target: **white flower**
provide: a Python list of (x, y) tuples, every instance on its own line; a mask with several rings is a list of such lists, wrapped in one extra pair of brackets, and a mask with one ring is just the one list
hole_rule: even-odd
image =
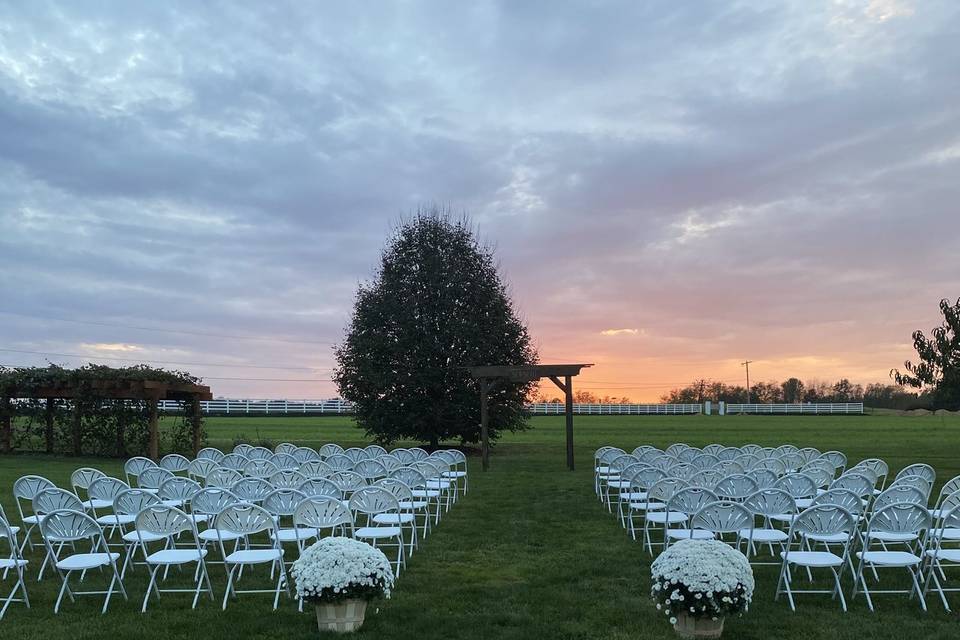
[(394, 578), (390, 562), (381, 551), (363, 542), (343, 537), (329, 537), (321, 540), (304, 550), (299, 559), (294, 562), (291, 573), (296, 583), (297, 597), (301, 599), (322, 599), (324, 591), (335, 594), (349, 593), (353, 587), (372, 587), (389, 598)]
[(672, 624), (676, 624), (677, 622), (677, 618), (673, 617), (672, 616), (669, 620), (670, 623)]

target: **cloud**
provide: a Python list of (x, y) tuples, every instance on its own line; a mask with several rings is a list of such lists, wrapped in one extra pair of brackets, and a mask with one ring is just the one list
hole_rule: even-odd
[(622, 328), (620, 329), (607, 329), (600, 331), (600, 334), (604, 336), (636, 335), (641, 334), (640, 330), (632, 328)]
[(80, 345), (82, 349), (94, 351), (117, 352), (132, 352), (143, 351), (142, 347), (135, 345), (119, 343), (106, 343), (88, 344), (84, 343)]

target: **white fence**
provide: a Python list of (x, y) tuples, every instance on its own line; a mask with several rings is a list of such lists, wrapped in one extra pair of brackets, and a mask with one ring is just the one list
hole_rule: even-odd
[[(593, 404), (573, 403), (573, 410), (575, 414), (593, 415), (689, 415), (702, 413), (703, 409), (702, 404)], [(556, 415), (565, 413), (565, 405), (561, 403), (535, 403), (527, 405), (527, 409), (535, 415)]]
[(721, 408), (721, 412), (727, 414), (764, 414), (768, 415), (833, 414), (861, 414), (865, 411), (863, 403), (799, 403), (797, 404), (727, 404)]

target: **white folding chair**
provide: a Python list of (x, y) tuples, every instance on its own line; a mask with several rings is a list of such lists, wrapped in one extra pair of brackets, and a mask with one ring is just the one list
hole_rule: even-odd
[(89, 467), (83, 467), (77, 469), (71, 473), (71, 482), (72, 492), (80, 498), (84, 503), (85, 509), (92, 510), (98, 508), (102, 509), (110, 506), (110, 502), (99, 501), (92, 500), (87, 492), (91, 483), (100, 478), (106, 477), (105, 473), (97, 469)]
[(720, 499), (741, 502), (758, 491), (760, 487), (754, 479), (744, 474), (733, 474), (722, 477), (713, 489)]
[[(189, 548), (167, 546), (146, 556), (145, 560), (150, 572), (150, 579), (142, 605), (142, 612), (146, 611), (152, 591), (159, 601), (161, 593), (194, 593), (192, 608), (196, 608), (201, 592), (207, 592), (213, 602), (214, 596), (205, 561), (206, 549), (201, 549), (194, 520), (187, 514), (175, 507), (160, 504), (144, 508), (137, 516), (134, 524), (136, 533), (140, 538), (140, 547), (146, 550), (148, 543), (160, 537), (169, 541), (185, 532), (192, 533), (193, 545)], [(189, 565), (194, 563), (198, 564), (195, 573), (196, 587), (191, 589), (174, 588), (160, 589), (157, 580), (157, 572), (163, 567), (165, 579), (168, 567)]]
[(951, 611), (947, 598), (946, 593), (960, 591), (960, 587), (948, 587), (943, 585), (947, 578), (943, 567), (954, 568), (960, 567), (960, 548), (951, 547), (947, 548), (942, 546), (944, 542), (949, 540), (947, 532), (952, 530), (960, 533), (960, 505), (944, 510), (935, 528), (929, 547), (926, 551), (927, 567), (927, 574), (924, 586), (924, 594), (925, 596), (933, 583), (933, 588), (938, 592), (944, 607), (947, 612)]
[(287, 442), (283, 442), (276, 445), (274, 449), (274, 453), (277, 454), (283, 453), (284, 454), (292, 454), (298, 449), (297, 445)]
[[(927, 609), (923, 591), (920, 586), (922, 565), (924, 561), (928, 531), (932, 523), (932, 519), (925, 505), (906, 502), (889, 504), (875, 512), (869, 520), (864, 550), (855, 553), (859, 560), (852, 596), (855, 597), (862, 590), (871, 611), (875, 611), (871, 594), (893, 594), (898, 593), (916, 595), (923, 610)], [(875, 570), (883, 568), (895, 568), (906, 569), (912, 581), (911, 589), (907, 590), (886, 589), (886, 590), (869, 589), (863, 574), (864, 566), (869, 566)], [(901, 550), (871, 550), (868, 545), (877, 533), (888, 533), (908, 536), (912, 539), (920, 539), (919, 546), (916, 553), (909, 546)]]
[[(239, 503), (241, 499), (227, 489), (220, 487), (206, 487), (194, 494), (190, 501), (190, 513), (196, 524), (206, 523), (206, 528), (197, 531), (201, 549), (206, 550), (208, 545), (217, 543), (221, 540), (234, 543), (235, 551), (242, 536), (223, 531), (219, 533), (212, 525), (213, 520), (224, 508)], [(221, 562), (205, 561), (209, 564), (223, 564)]]
[(239, 471), (225, 467), (217, 467), (206, 475), (204, 485), (207, 487), (214, 487), (228, 489), (240, 481), (243, 477)]
[[(719, 501), (717, 495), (708, 489), (698, 486), (689, 486), (676, 491), (666, 502), (665, 515), (666, 513), (663, 549), (666, 550), (672, 541), (691, 538), (700, 539), (714, 539), (713, 533), (705, 530), (690, 527), (690, 519), (705, 506)], [(680, 526), (675, 528), (671, 526), (670, 514), (679, 513), (684, 516), (683, 521), (679, 522)]]
[(249, 453), (254, 449), (253, 445), (246, 443), (241, 443), (236, 445), (232, 451), (233, 454), (236, 454), (245, 458), (249, 458)]
[(270, 460), (274, 454), (270, 449), (260, 446), (252, 447), (244, 454), (251, 460)]
[[(84, 506), (79, 497), (65, 489), (57, 488), (50, 488), (42, 490), (35, 495), (32, 502), (35, 515), (42, 521), (47, 514), (59, 510), (68, 510), (80, 512), (85, 512)], [(72, 542), (71, 540), (47, 539), (44, 535), (44, 540), (48, 548), (38, 573), (38, 582), (42, 580), (46, 567), (54, 560), (55, 556), (49, 552), (50, 544), (56, 544), (59, 551), (65, 545)]]
[(199, 458), (190, 462), (187, 470), (188, 477), (198, 482), (204, 482), (209, 474), (219, 467), (219, 462), (210, 458)]
[(158, 466), (156, 462), (148, 458), (139, 456), (128, 459), (124, 464), (124, 471), (127, 484), (133, 487), (142, 472), (148, 468)]
[(434, 523), (439, 521), (439, 515), (442, 507), (441, 498), (441, 492), (437, 489), (430, 489), (425, 475), (415, 468), (410, 466), (404, 466), (389, 472), (389, 478), (398, 480), (410, 488), (414, 502), (427, 502), (426, 516), (421, 534), (424, 539), (428, 536)]
[(234, 484), (229, 490), (242, 500), (254, 504), (259, 504), (275, 488), (266, 479), (255, 477), (246, 477)]
[(145, 468), (137, 478), (137, 482), (138, 488), (154, 493), (159, 493), (160, 486), (165, 482), (176, 477), (173, 472), (158, 466)]
[(397, 549), (395, 564), (395, 576), (399, 578), (401, 566), (405, 566), (405, 547), (401, 526), (397, 524), (382, 524), (376, 520), (376, 516), (399, 516), (402, 512), (397, 498), (384, 488), (367, 486), (354, 491), (349, 501), (349, 507), (356, 523), (362, 515), (365, 522), (354, 529), (353, 538), (369, 542), (375, 547), (396, 545)]
[[(31, 539), (31, 533), (39, 524), (39, 517), (32, 510), (32, 500), (42, 490), (57, 487), (53, 482), (41, 476), (35, 475), (27, 475), (19, 478), (13, 483), (13, 494), (19, 517), (25, 528), (24, 539), (20, 549), (21, 553), (26, 546), (33, 550), (33, 543)], [(30, 512), (25, 512), (23, 508), (23, 500), (30, 506)]]
[(299, 468), (299, 472), (308, 478), (324, 478), (332, 474), (335, 471), (325, 462), (318, 459), (308, 460), (301, 464)]
[(311, 448), (307, 447), (298, 447), (291, 453), (301, 466), (302, 465), (307, 462), (316, 461), (320, 461), (321, 457), (318, 452)]
[(666, 506), (675, 493), (688, 486), (687, 481), (680, 478), (669, 477), (659, 480), (648, 488), (644, 509), (644, 517), (643, 546), (653, 555), (653, 545), (651, 533), (651, 528), (663, 528), (663, 539), (665, 544), (667, 539), (666, 530), (671, 524), (684, 524), (687, 520), (687, 515), (675, 511), (671, 513), (666, 510)]
[(321, 446), (318, 453), (323, 461), (335, 455), (342, 454), (344, 450), (341, 446), (334, 443), (329, 443)]
[(295, 489), (302, 485), (308, 477), (296, 470), (281, 470), (268, 479), (271, 485), (278, 489), (284, 488)]
[[(120, 553), (110, 552), (101, 528), (92, 517), (79, 511), (67, 510), (56, 510), (45, 515), (41, 521), (40, 528), (47, 550), (62, 581), (62, 585), (54, 607), (54, 614), (58, 612), (65, 593), (73, 603), (76, 595), (106, 595), (101, 613), (106, 612), (116, 585), (126, 601), (127, 594), (117, 569), (116, 563)], [(110, 582), (106, 591), (73, 591), (68, 587), (69, 578), (74, 571), (84, 571), (108, 566), (112, 573)], [(85, 553), (74, 553), (62, 558), (58, 556), (58, 552), (53, 546), (52, 541), (69, 542), (89, 541), (91, 545), (90, 551)]]
[[(113, 519), (113, 524), (121, 533), (121, 538), (126, 552), (120, 575), (123, 580), (128, 568), (134, 569), (136, 552), (139, 548), (145, 561), (147, 554), (146, 548), (141, 545), (142, 538), (150, 538), (149, 533), (142, 536), (132, 527), (129, 531), (125, 529), (134, 524), (138, 513), (146, 507), (161, 505), (160, 500), (157, 495), (141, 488), (123, 490), (114, 498), (113, 513), (109, 518)], [(164, 538), (158, 537), (150, 541), (164, 540)]]
[[(339, 498), (335, 497), (317, 495), (309, 496), (298, 505), (293, 515), (294, 528), (304, 528), (317, 531), (319, 536), (324, 529), (337, 530), (341, 536), (353, 536), (354, 520), (350, 511)], [(298, 540), (299, 553), (303, 551), (305, 540)]]
[(111, 512), (116, 496), (122, 492), (130, 489), (129, 485), (116, 478), (105, 476), (92, 481), (87, 489), (89, 498), (86, 504), (97, 522), (106, 529), (107, 538), (112, 538), (115, 532), (122, 533), (122, 529)]
[(396, 525), (402, 528), (407, 527), (410, 531), (408, 544), (407, 556), (412, 557), (414, 551), (418, 546), (418, 524), (416, 519), (419, 512), (423, 517), (424, 521), (429, 520), (428, 503), (424, 500), (417, 500), (408, 486), (400, 480), (392, 478), (385, 478), (376, 482), (375, 486), (384, 488), (397, 498), (400, 510), (397, 514), (389, 513), (375, 515), (373, 519), (375, 523), (382, 525)]
[(226, 454), (219, 462), (220, 467), (237, 471), (242, 473), (243, 469), (251, 460), (245, 456), (235, 452)]
[[(0, 557), (0, 567), (3, 571), (4, 580), (12, 569), (14, 577), (14, 584), (11, 590), (4, 600), (0, 612), (0, 620), (2, 620), (10, 604), (14, 602), (20, 602), (25, 604), (27, 608), (31, 608), (24, 578), (24, 573), (29, 561), (22, 557), (15, 533), (7, 520), (0, 506), (0, 542), (5, 541), (9, 548), (9, 552), (6, 557)], [(20, 598), (15, 597), (18, 591), (22, 594)]]
[(306, 479), (297, 489), (303, 493), (308, 497), (318, 496), (334, 498), (343, 503), (343, 492), (337, 484), (328, 478), (315, 477)]
[(271, 461), (267, 459), (251, 459), (243, 468), (244, 475), (248, 477), (265, 479), (270, 477), (280, 471), (279, 467)]
[(690, 538), (695, 538), (697, 531), (709, 532), (712, 538), (718, 538), (723, 541), (723, 534), (737, 534), (734, 547), (738, 549), (742, 540), (746, 542), (746, 551), (745, 556), (749, 559), (753, 538), (754, 518), (752, 512), (741, 503), (725, 500), (707, 504), (694, 514), (690, 521)]
[(169, 471), (174, 474), (180, 473), (188, 471), (190, 462), (185, 456), (179, 454), (171, 453), (162, 457), (159, 464), (160, 467)]
[[(223, 601), (222, 608), (226, 609), (228, 599), (241, 593), (275, 593), (273, 610), (278, 608), (281, 589), (285, 589), (289, 597), (290, 589), (286, 566), (283, 560), (284, 551), (279, 542), (276, 522), (268, 511), (257, 505), (242, 503), (226, 506), (214, 519), (214, 528), (218, 534), (219, 547), (228, 573), (228, 581)], [(260, 589), (237, 590), (235, 584), (238, 579), (236, 572), (243, 567), (269, 564), (271, 568), (271, 577), (278, 568), (276, 587), (270, 590)], [(250, 536), (262, 532), (271, 533), (269, 548), (245, 548), (236, 550), (228, 554), (224, 543), (241, 537), (245, 542)]]
[(195, 481), (188, 478), (180, 477), (175, 477), (163, 482), (158, 489), (158, 496), (164, 505), (180, 508), (187, 504), (194, 494), (200, 490), (201, 486)]
[[(793, 498), (786, 490), (773, 488), (760, 489), (746, 498), (742, 504), (754, 515), (754, 521), (751, 527), (742, 529), (738, 533), (738, 542), (749, 540), (748, 544), (749, 550), (746, 556), (750, 557), (751, 552), (756, 556), (757, 545), (767, 545), (771, 556), (775, 554), (774, 545), (785, 551), (789, 540), (788, 532), (773, 526), (771, 517), (784, 514), (796, 514), (796, 506)], [(780, 565), (782, 561), (775, 562), (764, 562), (754, 561), (750, 564), (761, 565)], [(761, 527), (756, 527), (756, 521), (759, 517), (762, 521)]]
[[(814, 505), (801, 512), (791, 523), (785, 550), (781, 552), (782, 564), (776, 592), (775, 600), (779, 599), (780, 593), (786, 593), (791, 610), (795, 612), (794, 594), (828, 593), (840, 600), (843, 611), (848, 610), (841, 586), (841, 578), (850, 550), (850, 545), (856, 526), (856, 519), (845, 509), (838, 505)], [(834, 582), (834, 588), (829, 590), (819, 590), (815, 589), (801, 590), (791, 588), (792, 577), (791, 566), (803, 567), (809, 569), (830, 569)], [(814, 551), (790, 548), (791, 541), (800, 541), (804, 536), (815, 535), (831, 535), (840, 533), (846, 533), (846, 542), (842, 544), (841, 556), (829, 551)]]
[(214, 447), (207, 447), (201, 449), (197, 452), (196, 459), (210, 460), (218, 464), (225, 456), (224, 452)]
[[(297, 545), (298, 552), (302, 547), (304, 542), (317, 537), (320, 533), (316, 528), (296, 526), (291, 520), (301, 502), (307, 499), (306, 494), (294, 488), (278, 488), (266, 496), (262, 503), (263, 508), (269, 512), (274, 517), (277, 524), (276, 532), (270, 532), (271, 537), (275, 535), (281, 546), (284, 543), (293, 543)], [(291, 519), (290, 526), (285, 528), (283, 518)]]

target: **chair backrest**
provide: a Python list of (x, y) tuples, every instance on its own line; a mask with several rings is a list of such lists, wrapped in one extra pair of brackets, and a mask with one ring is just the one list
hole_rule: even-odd
[(723, 445), (715, 443), (705, 445), (702, 450), (706, 454), (717, 455), (720, 451), (724, 449)]
[(175, 477), (171, 471), (156, 466), (144, 469), (139, 475), (137, 479), (138, 486), (142, 488), (157, 489), (166, 481)]
[(935, 484), (936, 476), (936, 472), (930, 465), (922, 463), (916, 463), (907, 466), (899, 471), (895, 477), (895, 480), (908, 476), (919, 476), (923, 478), (931, 485)]
[(220, 467), (226, 468), (242, 472), (243, 468), (249, 463), (250, 459), (237, 453), (231, 453), (224, 456), (219, 462)]
[(725, 476), (724, 472), (712, 468), (710, 469), (704, 469), (697, 472), (690, 476), (689, 481), (691, 485), (703, 487), (713, 490), (716, 486)]
[(670, 467), (668, 471), (669, 475), (687, 480), (698, 471), (691, 463), (682, 462), (681, 463), (675, 464)]
[(928, 530), (932, 525), (932, 518), (925, 505), (910, 503), (892, 503), (874, 512), (868, 523), (867, 535), (876, 532), (906, 534), (918, 534)]
[(158, 494), (161, 500), (183, 500), (187, 501), (202, 488), (196, 481), (182, 477), (175, 477), (163, 482), (159, 488)]
[[(925, 506), (928, 498), (924, 490), (918, 487), (905, 484), (897, 484), (895, 483), (879, 494), (875, 499), (873, 505), (873, 509), (875, 513), (889, 505), (901, 503), (914, 504)], [(921, 478), (921, 482), (925, 482)]]
[(801, 470), (801, 475), (805, 475), (813, 480), (817, 488), (827, 487), (831, 483), (834, 478), (834, 471), (821, 466), (811, 466)]
[(798, 453), (802, 458), (805, 465), (821, 456), (821, 452), (817, 449), (812, 447), (806, 447), (800, 449)]
[[(13, 494), (17, 502), (19, 508), (21, 500), (32, 501), (36, 494), (43, 490), (57, 487), (54, 483), (48, 479), (37, 475), (28, 475), (18, 478), (13, 485)], [(21, 516), (23, 516), (22, 509), (21, 510)]]
[(339, 499), (325, 496), (313, 496), (306, 499), (299, 504), (293, 515), (293, 522), (295, 527), (330, 528), (341, 526), (353, 526), (354, 520), (351, 512)]
[(384, 478), (377, 481), (374, 486), (381, 487), (389, 491), (402, 503), (411, 503), (414, 498), (411, 488), (399, 479), (393, 478)]
[(647, 491), (647, 503), (656, 502), (665, 503), (671, 499), (676, 492), (688, 485), (687, 481), (681, 478), (667, 477), (657, 481), (650, 486)]
[(101, 528), (93, 518), (86, 514), (76, 510), (64, 509), (58, 509), (48, 513), (40, 520), (40, 530), (49, 552), (56, 558), (56, 553), (50, 541), (63, 542), (70, 542), (88, 539), (98, 539), (94, 544), (101, 542), (106, 547)]
[(937, 499), (937, 506), (943, 503), (944, 499), (948, 496), (959, 491), (960, 491), (960, 476), (955, 476), (949, 480), (942, 486)]
[(789, 472), (796, 472), (801, 467), (802, 467), (805, 461), (802, 455), (798, 452), (782, 453), (779, 458), (785, 469)]
[(762, 458), (755, 455), (749, 454), (740, 454), (733, 459), (734, 462), (741, 465), (745, 472), (749, 472), (753, 470)]
[(270, 449), (260, 446), (252, 447), (245, 455), (251, 460), (270, 460), (274, 454)]
[(365, 486), (355, 491), (351, 496), (349, 502), (350, 510), (355, 513), (360, 513), (371, 515), (394, 512), (399, 512), (399, 502), (395, 496), (389, 491), (381, 487), (371, 486)]
[(14, 562), (15, 567), (17, 561), (22, 559), (19, 546), (14, 535), (9, 520), (0, 505), (0, 541), (5, 541), (9, 548), (9, 552), (6, 557)]
[(237, 454), (246, 458), (249, 458), (249, 453), (254, 449), (253, 445), (246, 443), (242, 443), (235, 446), (232, 453)]
[(307, 498), (306, 494), (296, 489), (288, 488), (278, 488), (267, 495), (262, 502), (263, 507), (274, 516), (292, 516), (297, 507), (303, 501)]
[(665, 451), (669, 455), (675, 456), (680, 452), (690, 448), (690, 445), (683, 443), (675, 443), (670, 445), (669, 445)]
[(833, 450), (834, 451), (828, 451), (821, 454), (820, 458), (830, 461), (836, 469), (842, 472), (846, 467), (848, 460), (846, 455), (842, 452)]
[(164, 456), (160, 461), (159, 466), (172, 472), (175, 473), (188, 470), (190, 461), (185, 456), (178, 454), (172, 453)]
[(93, 499), (108, 501), (112, 504), (113, 501), (120, 492), (131, 488), (124, 482), (116, 478), (106, 476), (93, 481), (88, 488), (88, 496)]
[(219, 487), (207, 487), (202, 489), (193, 495), (190, 501), (191, 512), (201, 514), (216, 515), (226, 507), (240, 502), (240, 498), (227, 489)]
[(752, 469), (766, 469), (772, 471), (780, 476), (786, 473), (786, 467), (782, 461), (776, 458), (761, 458), (753, 465)]
[(335, 471), (325, 462), (316, 458), (316, 460), (309, 460), (303, 463), (299, 468), (300, 473), (307, 477), (326, 477), (332, 474)]
[(416, 457), (408, 450), (404, 448), (397, 448), (391, 452), (403, 465), (407, 465), (411, 464), (416, 461)]
[(719, 501), (717, 495), (712, 491), (703, 487), (695, 486), (688, 486), (675, 492), (667, 502), (667, 512), (678, 512), (688, 516), (691, 516), (708, 504)]
[(318, 452), (322, 459), (326, 460), (328, 458), (343, 453), (343, 449), (341, 446), (334, 443), (328, 443), (321, 446)]
[(929, 499), (929, 495), (932, 489), (932, 485), (923, 477), (918, 475), (911, 475), (897, 478), (888, 488), (900, 486), (906, 486), (915, 488), (925, 495), (925, 500)]
[(139, 456), (128, 459), (124, 464), (124, 471), (129, 483), (131, 478), (136, 479), (145, 469), (158, 466), (154, 461), (148, 458)]
[(759, 488), (772, 488), (775, 486), (779, 476), (775, 471), (769, 469), (759, 468), (755, 468), (746, 472), (746, 474), (756, 482)]
[(363, 451), (364, 450), (356, 447), (351, 447), (343, 450), (343, 455), (350, 459), (354, 464), (367, 457)]
[(863, 467), (871, 469), (877, 476), (877, 478), (884, 478), (888, 475), (889, 469), (887, 463), (880, 459), (874, 458), (869, 459), (857, 463), (856, 467)]
[(814, 505), (806, 509), (792, 520), (790, 538), (794, 539), (794, 534), (802, 534), (822, 536), (831, 536), (841, 533), (847, 533), (847, 543), (856, 528), (856, 519), (849, 511), (838, 505), (829, 504), (827, 505)]
[(408, 449), (408, 452), (414, 456), (415, 461), (419, 461), (427, 458), (430, 455), (423, 449), (418, 447), (415, 447)]
[(134, 528), (139, 533), (148, 533), (166, 537), (176, 535), (186, 531), (194, 533), (194, 542), (199, 549), (199, 543), (196, 537), (196, 530), (194, 520), (183, 511), (174, 507), (160, 504), (147, 506), (136, 515), (134, 522)]
[(273, 462), (263, 459), (251, 459), (243, 468), (244, 475), (255, 478), (268, 478), (276, 473), (280, 470)]
[(269, 478), (269, 482), (276, 488), (298, 488), (308, 478), (298, 471), (290, 470), (282, 470)]
[(874, 488), (874, 482), (865, 475), (851, 471), (844, 474), (835, 480), (829, 485), (830, 489), (846, 489), (854, 492), (862, 498), (872, 496)]
[(84, 511), (83, 503), (77, 495), (64, 489), (58, 488), (48, 488), (40, 491), (35, 495), (32, 501), (33, 510), (38, 516), (60, 510)]
[(386, 467), (378, 461), (369, 459), (358, 461), (353, 470), (369, 482), (377, 479), (386, 477), (388, 473)]
[(396, 469), (403, 467), (404, 463), (395, 455), (391, 454), (383, 455), (377, 458), (377, 461), (383, 465), (388, 473)]
[(817, 485), (813, 479), (804, 474), (791, 473), (778, 479), (774, 486), (786, 490), (796, 499), (811, 498), (817, 494)]
[(193, 478), (198, 479), (206, 479), (209, 473), (218, 468), (219, 468), (219, 463), (211, 458), (197, 458), (189, 463), (188, 470), (188, 475)]
[(307, 478), (297, 489), (309, 497), (318, 496), (330, 497), (342, 501), (343, 493), (337, 484), (327, 478)]
[(387, 453), (386, 449), (378, 445), (372, 444), (365, 447), (364, 449), (368, 454), (371, 458), (375, 458), (379, 456)]
[(319, 453), (313, 449), (308, 447), (297, 447), (292, 453), (295, 459), (302, 465), (305, 463), (312, 461), (320, 461), (321, 457)]
[(230, 488), (237, 482), (243, 478), (242, 474), (237, 470), (224, 467), (219, 467), (209, 472), (205, 479), (205, 486), (210, 487)]
[(713, 468), (718, 471), (719, 471), (726, 476), (745, 473), (745, 469), (740, 463), (733, 460), (722, 460)]
[(274, 449), (274, 453), (293, 454), (299, 447), (293, 443), (283, 442), (276, 445)]
[[(694, 514), (691, 520), (691, 529), (699, 529), (710, 531), (714, 533), (732, 533), (747, 529), (753, 530), (754, 524), (754, 514), (742, 504), (729, 501), (718, 501), (704, 505)], [(691, 530), (691, 538), (694, 532)]]
[(328, 479), (335, 483), (345, 495), (346, 494), (355, 491), (367, 486), (365, 479), (360, 475), (351, 471), (340, 471), (331, 475)]
[(858, 516), (864, 511), (864, 504), (860, 495), (855, 492), (848, 489), (840, 488), (832, 488), (820, 494), (813, 499), (812, 505), (832, 504), (838, 505), (844, 508), (853, 515)]
[(738, 456), (742, 455), (742, 450), (738, 447), (725, 447), (717, 453), (715, 454), (719, 457), (721, 461), (731, 461), (735, 460)]
[(262, 501), (275, 488), (268, 481), (262, 478), (252, 477), (248, 477), (240, 480), (233, 485), (229, 490), (242, 500), (253, 503)]
[(399, 480), (412, 489), (422, 489), (426, 487), (427, 479), (423, 473), (412, 467), (401, 467), (390, 472), (388, 478)]
[(747, 444), (740, 447), (741, 454), (752, 455), (759, 457), (764, 448), (756, 444)]
[(338, 453), (325, 458), (324, 461), (334, 472), (341, 471), (348, 471), (353, 469), (355, 462), (350, 458), (345, 455)]
[(80, 489), (86, 491), (92, 482), (99, 478), (106, 477), (105, 473), (97, 469), (89, 467), (83, 467), (75, 470), (71, 475), (71, 484), (76, 494), (81, 496)]
[(216, 448), (211, 447), (207, 447), (199, 450), (196, 457), (198, 459), (211, 460), (214, 462), (218, 463), (225, 457), (225, 453)]
[(240, 502), (226, 506), (214, 517), (214, 528), (220, 531), (225, 531), (245, 536), (267, 531), (276, 531), (276, 524), (271, 514), (262, 507), (252, 504)]
[(270, 461), (281, 470), (295, 470), (299, 468), (301, 464), (295, 456), (290, 453), (284, 453), (282, 452), (274, 454)]
[(138, 488), (131, 488), (120, 492), (114, 499), (113, 506), (114, 513), (118, 515), (135, 515), (148, 506), (161, 504), (160, 499), (154, 493)]
[(756, 481), (748, 475), (742, 474), (727, 475), (719, 481), (714, 488), (714, 492), (722, 499), (737, 500), (743, 500), (757, 491), (759, 487)]
[(795, 499), (785, 490), (771, 487), (760, 489), (746, 498), (742, 504), (754, 515), (766, 517), (784, 514), (795, 514), (797, 510)]

